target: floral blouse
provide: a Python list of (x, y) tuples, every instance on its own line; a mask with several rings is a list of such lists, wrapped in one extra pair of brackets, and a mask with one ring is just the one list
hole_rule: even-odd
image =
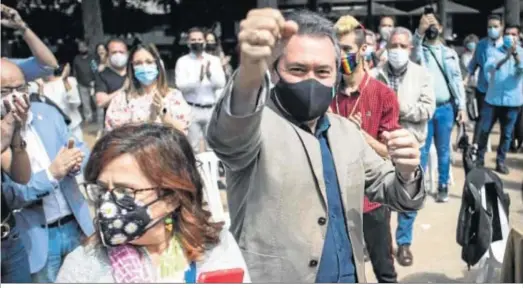
[[(114, 97), (111, 101), (106, 114), (105, 123), (105, 127), (108, 132), (116, 128), (129, 123), (143, 123), (149, 121), (151, 110), (151, 106), (153, 102), (154, 92), (150, 93), (134, 98), (128, 100), (126, 93), (122, 91)], [(175, 89), (171, 89), (164, 98), (163, 101), (163, 107), (166, 108), (172, 119), (179, 121), (183, 123), (183, 131), (187, 134), (190, 123), (190, 117), (191, 109), (183, 97), (180, 91)], [(155, 122), (160, 122), (159, 116)]]

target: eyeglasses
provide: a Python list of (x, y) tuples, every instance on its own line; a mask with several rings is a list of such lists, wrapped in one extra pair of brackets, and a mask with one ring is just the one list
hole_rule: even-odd
[(135, 189), (127, 187), (116, 187), (112, 189), (108, 189), (98, 184), (92, 183), (84, 183), (80, 185), (84, 186), (87, 196), (88, 200), (94, 203), (98, 203), (103, 200), (102, 198), (106, 192), (108, 192), (112, 200), (119, 205), (126, 207), (130, 204), (124, 199), (129, 199), (124, 196), (130, 196), (134, 200), (136, 200), (136, 194), (140, 192), (151, 191), (160, 189), (158, 187), (154, 187), (141, 189)]
[(1, 96), (3, 97), (7, 96), (16, 92), (23, 94), (24, 94), (28, 93), (29, 89), (29, 85), (28, 84), (24, 84), (17, 87), (2, 87), (0, 91), (1, 91)]

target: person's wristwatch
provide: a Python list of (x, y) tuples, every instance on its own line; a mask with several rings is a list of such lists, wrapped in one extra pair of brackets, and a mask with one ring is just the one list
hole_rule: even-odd
[(16, 150), (21, 150), (21, 151), (25, 150), (26, 146), (27, 146), (26, 141), (22, 139), (22, 140), (18, 141), (20, 142), (16, 144), (12, 142), (10, 146), (13, 151)]
[(518, 52), (517, 51), (513, 51), (515, 52), (512, 52), (512, 56), (517, 57), (518, 56)]

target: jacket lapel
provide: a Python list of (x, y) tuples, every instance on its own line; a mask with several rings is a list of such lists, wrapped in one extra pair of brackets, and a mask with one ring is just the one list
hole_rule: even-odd
[(318, 139), (313, 135), (305, 131), (297, 126), (286, 118), (277, 107), (272, 98), (268, 100), (267, 105), (270, 108), (276, 113), (290, 122), (292, 127), (301, 141), (304, 149), (306, 153), (310, 166), (324, 201), (325, 206), (327, 202), (326, 192), (326, 188), (324, 180), (322, 159), (320, 145)]
[[(359, 206), (359, 203), (352, 203), (356, 201), (348, 202), (347, 196), (348, 191), (346, 191), (348, 175), (348, 167), (347, 163), (355, 162), (351, 158), (357, 157), (356, 153), (348, 153), (348, 151), (353, 151), (350, 146), (352, 144), (341, 141), (339, 136), (341, 132), (342, 133), (339, 129), (338, 120), (334, 120), (333, 117), (329, 117), (331, 123), (331, 126), (327, 132), (327, 135), (331, 152), (332, 154), (338, 180), (341, 196), (342, 201), (346, 211), (356, 208)], [(357, 206), (352, 207), (351, 204), (358, 204)]]

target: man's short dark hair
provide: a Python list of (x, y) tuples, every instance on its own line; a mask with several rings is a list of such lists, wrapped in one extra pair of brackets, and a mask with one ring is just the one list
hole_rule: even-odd
[(505, 31), (507, 31), (509, 29), (517, 29), (518, 33), (518, 35), (521, 31), (521, 26), (517, 24), (513, 23), (512, 23), (505, 25)]
[(391, 19), (394, 23), (395, 25), (396, 23), (396, 18), (394, 16), (386, 15), (384, 17), (383, 15), (380, 19), (379, 23), (381, 24), (381, 21), (386, 18), (387, 18)]
[(197, 27), (193, 27), (188, 30), (188, 34), (186, 35), (190, 35), (192, 33), (198, 32), (203, 34), (201, 35), (205, 35), (204, 30), (201, 28)]
[(503, 20), (501, 15), (497, 14), (490, 14), (487, 18), (488, 21), (493, 20), (497, 20), (501, 22), (502, 24), (503, 22)]
[(117, 38), (113, 38), (108, 41), (107, 42), (105, 47), (107, 51), (108, 49), (109, 51), (109, 47), (111, 43), (121, 43), (125, 45), (127, 48), (127, 44), (124, 40)]

